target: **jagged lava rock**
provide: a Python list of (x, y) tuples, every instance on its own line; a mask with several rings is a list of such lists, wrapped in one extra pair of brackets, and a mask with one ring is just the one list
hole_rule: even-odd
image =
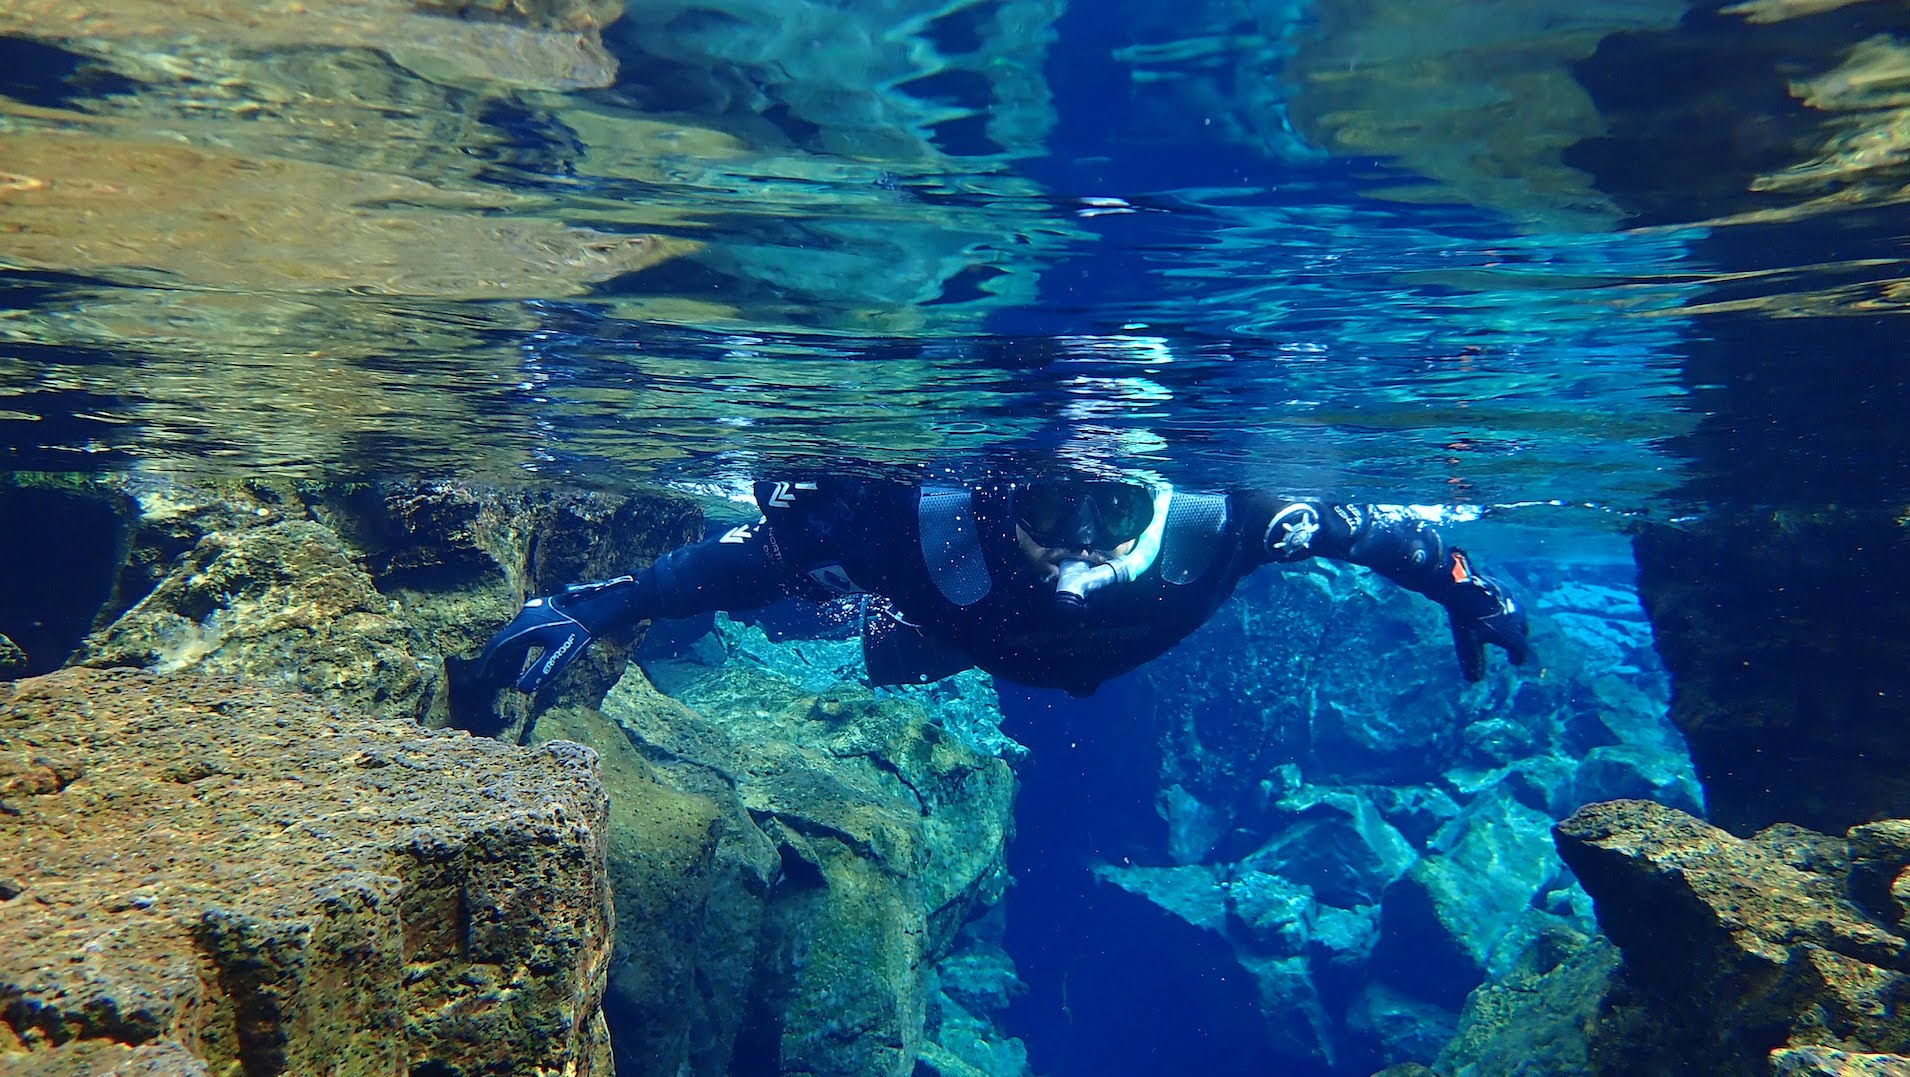
[(590, 750), (562, 743), (527, 749), (338, 712), (302, 695), (198, 674), (76, 668), (0, 687), (0, 1054), (33, 1072), (93, 1072), (91, 1057), (123, 1071), (377, 1074), (608, 1073), (600, 1000), (610, 951), (611, 901), (605, 868), (606, 800)]
[(166, 672), (189, 666), (303, 689), (329, 701), (398, 718), (417, 718), (427, 710), (433, 682), (430, 667), (414, 654), (414, 639), (391, 600), (382, 595), (332, 531), (309, 521), (292, 519), (207, 534), (175, 564), (152, 591), (108, 627), (91, 637), (78, 655), (78, 663), (93, 666), (134, 666)]
[[(1769, 1052), (1781, 1047), (1824, 1046), (1863, 1052), (1900, 1052), (1910, 1049), (1910, 945), (1847, 898), (1850, 857), (1847, 841), (1795, 827), (1773, 826), (1746, 841), (1670, 808), (1641, 800), (1587, 805), (1554, 829), (1559, 852), (1594, 900), (1600, 926), (1624, 953), (1623, 991), (1608, 1000), (1592, 1055), (1602, 1068), (1625, 1065), (1634, 1072), (1767, 1073)], [(1874, 855), (1886, 842), (1857, 843)]]

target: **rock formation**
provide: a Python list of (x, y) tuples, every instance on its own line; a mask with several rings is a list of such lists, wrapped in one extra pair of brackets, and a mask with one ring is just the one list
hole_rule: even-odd
[[(74, 658), (86, 665), (211, 670), (301, 688), (334, 703), (439, 725), (447, 717), (441, 658), (470, 652), (513, 615), (522, 596), (631, 570), (691, 536), (700, 519), (689, 502), (667, 497), (473, 489), (453, 484), (306, 486), (291, 483), (194, 485), (141, 480), (71, 495), (114, 507), (108, 518), (120, 537), (98, 550), (104, 566), (88, 561), (13, 565), (19, 574), (89, 573), (111, 583), (82, 591), (97, 604), (75, 615), (98, 625)], [(603, 640), (551, 696), (553, 701), (594, 703), (616, 678), (635, 641)], [(516, 737), (528, 712), (510, 693), (499, 699), (507, 736)]]
[(1781, 821), (1835, 833), (1869, 820), (1910, 815), (1910, 738), (1904, 731), (1903, 652), (1910, 635), (1910, 585), (1900, 567), (1910, 555), (1910, 528), (1896, 509), (1813, 511), (1766, 510), (1714, 515), (1684, 526), (1657, 525), (1641, 530), (1636, 539), (1641, 595), (1650, 611), (1657, 644), (1674, 679), (1671, 718), (1684, 733), (1705, 788), (1713, 822), (1742, 835)]
[(1134, 863), (1102, 865), (1098, 878), (1169, 915), (1151, 920), (1104, 894), (1093, 899), (1115, 934), (1149, 923), (1158, 941), (1133, 953), (1219, 954), (1215, 976), (1245, 974), (1266, 1046), (1299, 1073), (1366, 1073), (1388, 1061), (1431, 1061), (1458, 1023), (1469, 992), (1530, 966), (1532, 950), (1559, 951), (1593, 931), (1589, 903), (1553, 850), (1550, 826), (1584, 803), (1622, 795), (1652, 796), (1697, 809), (1701, 800), (1675, 730), (1664, 720), (1665, 685), (1643, 613), (1619, 563), (1562, 570), (1519, 565), (1516, 585), (1534, 613), (1535, 664), (1516, 672), (1497, 662), (1485, 683), (1464, 687), (1453, 668), (1449, 634), (1437, 608), (1368, 574), (1317, 565), (1258, 576), (1199, 633), (1137, 676), (1147, 689), (1103, 704), (1149, 714), (1159, 746), (1157, 771), (1135, 790), (1120, 852)]
[(610, 954), (611, 894), (604, 866), (608, 808), (592, 752), (566, 743), (523, 749), (324, 706), (305, 694), (201, 674), (75, 669), (0, 687), (0, 1059), (42, 1073), (138, 1063), (147, 1072), (466, 1074), (507, 1071), (600, 1076), (609, 1072), (600, 1001)]
[(1888, 820), (1853, 828), (1841, 838), (1780, 824), (1744, 840), (1674, 809), (1641, 801), (1616, 801), (1586, 806), (1555, 828), (1557, 847), (1593, 897), (1604, 938), (1558, 937), (1529, 946), (1517, 969), (1469, 997), (1458, 1032), (1428, 1072), (1469, 1077), (1504, 1077), (1537, 1071), (1558, 1077), (1614, 1077), (1621, 1074), (1673, 1072), (1735, 1077), (1859, 1077), (1910, 1073), (1910, 1020), (1904, 1016), (1910, 978), (1910, 821)]
[[(936, 964), (951, 953), (960, 928), (1002, 894), (1014, 779), (1004, 761), (981, 755), (933, 725), (918, 706), (843, 683), (816, 694), (747, 666), (725, 669), (679, 692), (681, 702), (660, 695), (634, 670), (611, 693), (603, 707), (660, 780), (707, 806), (709, 842), (701, 856), (711, 895), (709, 911), (688, 921), (683, 936), (713, 969), (680, 981), (723, 986), (721, 993), (626, 994), (642, 1018), (693, 1045), (691, 1072), (712, 1077), (730, 1070), (839, 1075), (909, 1074), (924, 1052), (957, 1060), (995, 1042), (950, 1019), (937, 991)], [(619, 1040), (619, 1057), (645, 1058), (640, 1073), (674, 1074), (647, 1039)], [(657, 964), (635, 948), (626, 969), (640, 976)], [(930, 1009), (941, 1011), (931, 1039)]]
[[(1559, 851), (1593, 897), (1601, 928), (1622, 950), (1623, 964), (1602, 1004), (1590, 1054), (1599, 1072), (1686, 1072), (1722, 1075), (1813, 1071), (1809, 1056), (1822, 1051), (1910, 1055), (1910, 931), (1903, 896), (1910, 886), (1910, 821), (1894, 820), (1857, 827), (1841, 838), (1781, 824), (1742, 840), (1676, 810), (1637, 800), (1587, 806), (1557, 827)], [(1890, 1066), (1910, 1067), (1909, 1056), (1889, 1061)]]
[[(243, 773), (262, 797), (278, 783), (320, 785), (297, 750), (281, 770), (280, 747), (294, 741), (383, 790), (420, 764), (404, 753), (324, 755), (342, 734), (277, 723), (275, 707), (410, 742), (534, 761), (594, 749), (609, 810), (589, 827), (619, 917), (594, 927), (589, 1003), (603, 996), (609, 1040), (625, 1076), (770, 1072), (907, 1075), (921, 1058), (942, 1074), (1018, 1073), (1018, 1046), (991, 1023), (1016, 981), (989, 931), (969, 923), (1001, 896), (1013, 787), (989, 692), (962, 699), (947, 733), (916, 702), (844, 683), (846, 647), (792, 679), (744, 661), (679, 677), (684, 703), (662, 696), (625, 663), (635, 641), (608, 639), (530, 706), (505, 692), (502, 734), (548, 741), (544, 756), (418, 727), (444, 720), (441, 655), (467, 653), (514, 613), (521, 595), (635, 568), (701, 529), (694, 507), (673, 497), (473, 489), (453, 484), (321, 486), (277, 483), (199, 485), (127, 479), (62, 494), (101, 511), (100, 564), (24, 558), (4, 572), (55, 570), (51, 594), (81, 593), (85, 608), (65, 611), (67, 647), (92, 623), (72, 670), (19, 684), (20, 698), (74, 700), (105, 685), (116, 708), (144, 686), (156, 709), (135, 711), (142, 737), (163, 740), (170, 722), (185, 730), (162, 749), (129, 739), (126, 751), (185, 776), (153, 783), (189, 798)], [(219, 982), (239, 1025), (260, 1005), (317, 1013), (335, 972), (316, 959), (282, 974), (246, 955), (334, 930), (284, 902), (243, 910), (225, 934), (193, 934), (212, 960), (240, 968)], [(433, 781), (474, 783), (454, 797), (425, 782), (393, 807), (361, 796), (348, 822), (417, 829), (435, 797), (453, 809), (519, 788), (481, 766), (443, 761)], [(77, 1067), (118, 1062), (184, 1067), (227, 1057), (184, 1032), (104, 1039), (89, 1033), (61, 1051)], [(389, 869), (393, 880), (337, 898), (399, 911), (406, 936), (456, 937), (458, 905), (407, 906), (408, 895), (450, 882)], [(475, 1045), (434, 1073), (463, 1073), (481, 1051), (519, 1050), (498, 1037), (550, 1034), (549, 1021), (466, 1030)], [(4, 759), (24, 768), (13, 786), (79, 789), (62, 758), (37, 748)], [(258, 738), (192, 732), (190, 719), (230, 696), (230, 719), (260, 725)], [(537, 939), (492, 956), (543, 969), (568, 959)], [(58, 1046), (78, 1033), (23, 1029), (0, 1050)], [(460, 980), (479, 1003), (516, 982), (473, 973)], [(107, 875), (75, 868), (71, 891), (120, 887)], [(294, 855), (270, 844), (244, 846), (268, 870)], [(154, 868), (149, 883), (198, 892), (194, 881)], [(269, 818), (331, 817), (293, 799)], [(325, 1027), (335, 1039), (357, 1026), (348, 1006)], [(168, 807), (166, 825), (188, 834), (199, 824)], [(380, 1046), (361, 1072), (381, 1072), (390, 1051)], [(532, 881), (550, 872), (527, 860), (514, 868)], [(26, 956), (28, 973), (63, 943)], [(256, 1066), (298, 1069), (268, 1052)], [(91, 582), (63, 589), (61, 572)]]

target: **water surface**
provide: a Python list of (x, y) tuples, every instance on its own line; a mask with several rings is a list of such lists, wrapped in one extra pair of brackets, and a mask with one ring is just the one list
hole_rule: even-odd
[(1432, 10), (1405, 0), (1073, 5), (1048, 0), (745, 7), (565, 0), (463, 12), (387, 0), (327, 6), (31, 0), (0, 10), (0, 460), (8, 469), (403, 474), (724, 487), (776, 468), (833, 464), (1015, 466), (1055, 459), (1363, 500), (1593, 505), (1615, 516), (1692, 511), (1720, 499), (1910, 498), (1900, 417), (1910, 21), (1901, 4), (1766, 1), (1731, 6), (1519, 0)]

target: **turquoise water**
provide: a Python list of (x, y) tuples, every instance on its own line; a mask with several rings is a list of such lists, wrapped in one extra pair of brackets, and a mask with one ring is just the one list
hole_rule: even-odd
[(1895, 319), (1903, 310), (1904, 24), (1897, 5), (1503, 4), (1436, 14), (1408, 4), (790, 4), (754, 17), (713, 6), (560, 4), (473, 23), (370, 2), (330, 15), (231, 17), (211, 2), (159, 18), (148, 4), (99, 2), (70, 20), (18, 3), (0, 17), (0, 453), (9, 469), (442, 474), (613, 484), (649, 479), (723, 491), (776, 467), (848, 459), (881, 465), (1066, 459), (1359, 500), (1598, 505), (1598, 513), (1676, 515), (1720, 495), (1779, 501), (1802, 495), (1794, 476), (1734, 473), (1736, 452), (1774, 452), (1845, 497), (1904, 495)]
[[(973, 915), (904, 1004), (950, 1008), (837, 1036), (881, 1042), (919, 1032), (1002, 1076), (1265, 1072), (1342, 1077), (1439, 1056), (1473, 987), (1512, 974), (1530, 954), (1578, 952), (1596, 926), (1590, 899), (1557, 858), (1550, 826), (1582, 804), (1628, 796), (1751, 819), (1891, 769), (1886, 752), (1812, 709), (1860, 730), (1895, 699), (1899, 588), (1880, 586), (1909, 505), (1910, 6), (1873, 1), (1257, 0), (883, 0), (262, 4), (229, 0), (12, 0), (0, 9), (0, 491), (7, 492), (0, 624), (41, 674), (71, 659), (162, 580), (189, 597), (223, 577), (192, 559), (297, 523), (371, 602), (412, 617), (398, 662), (423, 719), (444, 658), (475, 652), (547, 572), (638, 568), (589, 538), (539, 560), (555, 518), (652, 544), (690, 523), (528, 510), (520, 488), (685, 491), (722, 524), (753, 517), (749, 482), (797, 469), (970, 476), (1054, 467), (1424, 509), (1532, 611), (1534, 661), (1462, 684), (1440, 609), (1368, 574), (1310, 564), (1261, 572), (1181, 647), (1082, 700), (974, 676), (912, 697), (1016, 764), (1007, 897)], [(738, 671), (796, 694), (863, 693), (859, 644), (781, 638), (848, 633), (854, 606), (655, 626), (634, 662), (728, 733), (766, 715), (722, 680)], [(231, 669), (302, 686), (329, 639), (276, 642), (277, 577), (255, 581), (243, 556), (233, 586), (158, 613), (193, 645), (140, 660), (171, 673), (258, 629), (272, 642)], [(171, 521), (169, 476), (317, 479), (222, 488), (216, 512), (147, 535), (125, 515)], [(763, 1002), (736, 1043), (735, 1073), (779, 1072), (783, 1011)], [(614, 984), (611, 1031), (630, 1066), (656, 1002)], [(1830, 762), (1795, 763), (1791, 726), (1746, 731), (1715, 714), (1789, 715)], [(1671, 713), (1681, 675), (1702, 726), (1689, 751)], [(803, 1019), (830, 1026), (829, 965)], [(120, 475), (98, 488), (37, 472)]]

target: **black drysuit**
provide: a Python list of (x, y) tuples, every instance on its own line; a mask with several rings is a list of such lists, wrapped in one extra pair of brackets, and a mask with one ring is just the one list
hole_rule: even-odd
[(1464, 557), (1446, 549), (1434, 527), (1399, 510), (1291, 500), (1252, 490), (1210, 496), (1174, 491), (1158, 560), (1137, 578), (1092, 592), (1083, 611), (1056, 603), (1054, 583), (1028, 562), (1017, 544), (1008, 488), (941, 489), (837, 477), (756, 484), (763, 520), (667, 554), (637, 575), (637, 616), (675, 618), (708, 611), (747, 611), (791, 595), (819, 600), (864, 594), (864, 645), (873, 684), (933, 680), (971, 666), (1019, 683), (1082, 693), (1167, 651), (1207, 619), (1247, 574), (1264, 563), (1324, 556), (1359, 564), (1445, 604), (1469, 577)]

